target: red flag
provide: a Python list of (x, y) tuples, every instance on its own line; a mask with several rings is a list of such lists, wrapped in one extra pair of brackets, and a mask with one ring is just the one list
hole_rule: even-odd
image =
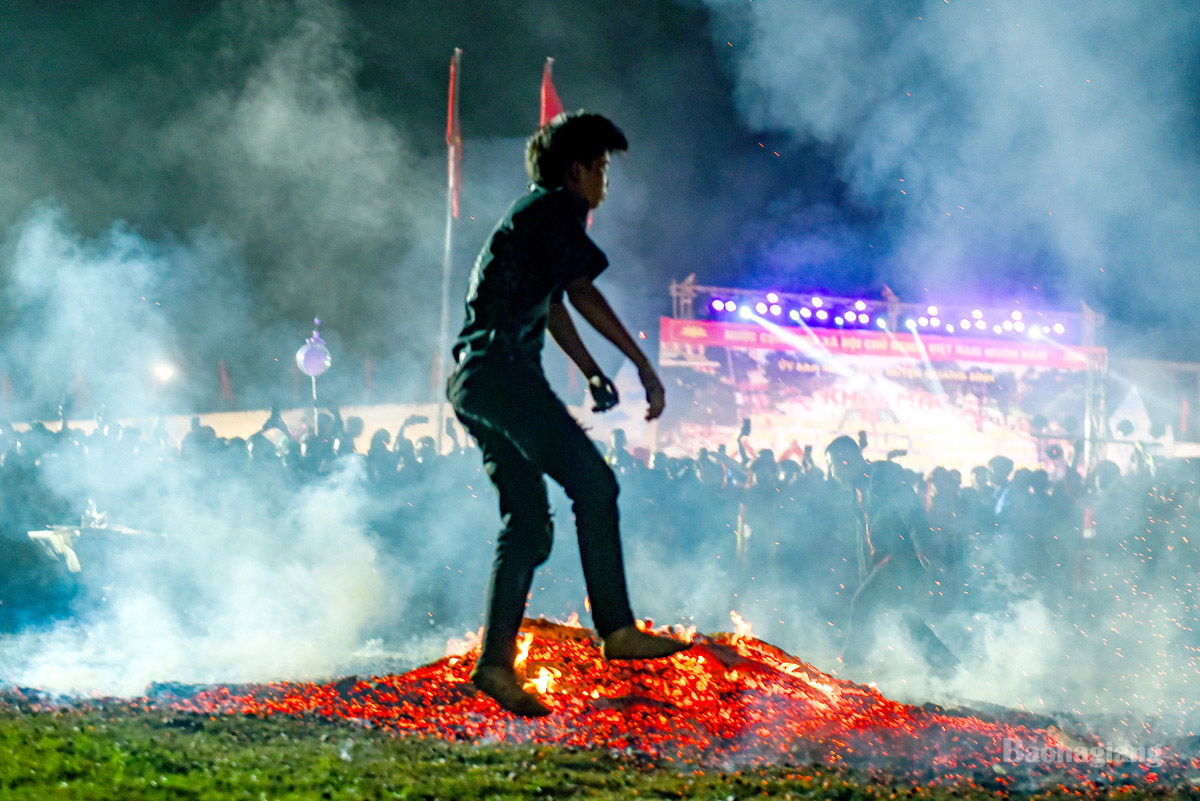
[(231, 383), (223, 360), (219, 360), (219, 376), (221, 396), (224, 401), (232, 402), (234, 399)]
[(559, 98), (553, 83), (552, 72), (553, 58), (547, 58), (544, 66), (540, 97), (540, 127), (543, 127), (553, 118), (565, 110)]
[(459, 216), (459, 197), (461, 154), (461, 136), (458, 95), (458, 73), (462, 49), (455, 47), (450, 65), (446, 142), (448, 149), (448, 185), (452, 215), (456, 220)]

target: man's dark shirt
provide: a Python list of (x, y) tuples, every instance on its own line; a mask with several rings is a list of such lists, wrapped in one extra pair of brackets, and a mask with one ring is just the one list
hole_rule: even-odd
[(540, 360), (551, 302), (561, 302), (565, 287), (581, 277), (594, 279), (608, 266), (607, 258), (586, 233), (587, 201), (565, 188), (551, 189), (536, 187), (513, 203), (486, 241), (473, 267), (466, 304), (466, 321), (452, 349), (460, 371), (480, 370), (494, 359), (517, 359), (540, 370)]

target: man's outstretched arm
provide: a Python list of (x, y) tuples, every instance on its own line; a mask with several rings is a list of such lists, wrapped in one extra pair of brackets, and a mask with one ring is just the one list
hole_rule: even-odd
[(566, 294), (571, 303), (590, 325), (622, 352), (635, 366), (646, 393), (649, 406), (646, 419), (653, 420), (661, 415), (665, 402), (664, 389), (651, 363), (625, 328), (602, 294), (588, 278), (580, 278), (566, 287)]
[(569, 312), (563, 303), (551, 303), (547, 324), (547, 329), (558, 345), (589, 380), (600, 373), (600, 369), (579, 336)]

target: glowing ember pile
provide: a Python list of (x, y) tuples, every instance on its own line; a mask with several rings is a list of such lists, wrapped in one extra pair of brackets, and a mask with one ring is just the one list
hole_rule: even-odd
[(353, 676), (334, 683), (284, 683), (207, 689), (186, 699), (172, 699), (174, 708), (206, 713), (305, 714), (363, 722), (401, 732), (456, 741), (552, 743), (572, 747), (605, 749), (656, 760), (707, 767), (824, 763), (883, 770), (918, 781), (977, 781), (1011, 783), (1157, 781), (1160, 775), (1178, 777), (1196, 767), (1168, 758), (1166, 765), (1102, 760), (1071, 765), (1003, 763), (1005, 739), (1023, 749), (1067, 749), (1099, 745), (1097, 741), (1076, 739), (1042, 720), (1012, 712), (1004, 721), (930, 707), (915, 707), (888, 700), (873, 688), (834, 678), (745, 633), (705, 635), (675, 631), (694, 640), (692, 649), (667, 660), (623, 663), (603, 661), (592, 631), (577, 626), (525, 620), (519, 665), (554, 714), (534, 721), (513, 717), (472, 687), (467, 677), (479, 650), (468, 643), (441, 660), (408, 673), (360, 680)]

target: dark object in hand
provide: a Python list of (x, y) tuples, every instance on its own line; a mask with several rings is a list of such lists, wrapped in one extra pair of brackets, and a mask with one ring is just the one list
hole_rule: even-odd
[(605, 412), (618, 404), (619, 400), (618, 392), (613, 382), (602, 374), (598, 374), (589, 379), (588, 387), (594, 403), (592, 411), (597, 412)]
[(751, 432), (751, 418), (743, 418), (742, 425), (739, 434), (739, 438), (743, 438), (749, 436)]

